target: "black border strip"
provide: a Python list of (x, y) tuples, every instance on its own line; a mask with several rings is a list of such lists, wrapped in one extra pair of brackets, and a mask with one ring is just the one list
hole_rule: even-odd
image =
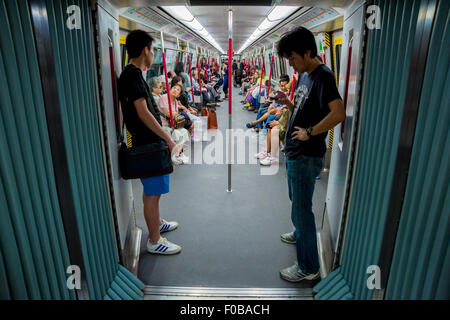
[(422, 0), (420, 7), (414, 43), (408, 82), (405, 104), (403, 112), (401, 129), (395, 167), (395, 171), (384, 230), (383, 239), (378, 262), (381, 272), (381, 286), (383, 298), (385, 294), (388, 282), (395, 246), (403, 205), (404, 194), (405, 195), (412, 152), (423, 83), (425, 74), (429, 48), (438, 2), (438, 0)]
[(75, 290), (78, 300), (89, 300), (89, 295), (86, 274), (86, 270), (83, 257), (80, 237), (77, 225), (76, 214), (72, 190), (70, 180), (68, 162), (63, 134), (62, 118), (59, 99), (55, 66), (49, 27), (46, 5), (44, 0), (29, 0), (30, 13), (35, 37), (35, 42), (42, 85), (49, 137), (51, 149), (56, 184), (60, 208), (69, 252), (70, 260), (73, 265), (79, 266), (81, 273), (81, 290)]

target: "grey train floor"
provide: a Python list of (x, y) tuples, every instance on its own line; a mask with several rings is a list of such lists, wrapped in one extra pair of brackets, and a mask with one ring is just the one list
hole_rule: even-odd
[[(138, 226), (143, 230), (138, 276), (146, 285), (159, 286), (244, 288), (308, 288), (316, 284), (309, 281), (293, 284), (280, 279), (279, 270), (293, 264), (296, 259), (295, 246), (280, 242), (280, 234), (293, 230), (290, 220), (290, 204), (285, 173), (284, 161), (282, 158), (277, 175), (265, 176), (260, 175), (259, 165), (232, 165), (232, 193), (227, 193), (227, 165), (192, 165), (176, 166), (171, 178), (170, 193), (162, 196), (160, 204), (161, 216), (168, 220), (176, 220), (181, 224), (177, 230), (162, 235), (170, 240), (184, 247), (181, 253), (173, 256), (159, 256), (146, 253), (146, 242), (148, 238), (148, 232), (142, 213), (142, 184), (137, 180), (133, 181), (133, 189)], [(313, 210), (315, 214), (317, 228), (319, 228), (325, 200), (328, 176), (325, 172), (316, 185)], [(246, 123), (254, 119), (256, 114), (242, 111), (238, 89), (233, 89), (233, 128), (244, 128)], [(217, 109), (219, 131), (228, 128), (228, 101), (224, 101)]]

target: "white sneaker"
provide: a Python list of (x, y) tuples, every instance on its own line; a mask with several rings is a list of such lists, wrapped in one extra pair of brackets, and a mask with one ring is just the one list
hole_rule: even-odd
[(257, 154), (255, 154), (255, 158), (258, 159), (263, 159), (271, 154), (266, 152), (268, 151), (263, 151)]
[(269, 156), (266, 157), (260, 160), (260, 164), (264, 166), (270, 166), (274, 164), (277, 164), (278, 162), (278, 158), (273, 157)]
[(160, 226), (160, 233), (166, 232), (174, 230), (179, 226), (178, 222), (172, 221), (169, 222), (163, 219), (161, 219)]
[(296, 244), (296, 238), (294, 232), (295, 231), (288, 233), (286, 233), (281, 235), (281, 241), (282, 241), (289, 244)]
[(182, 248), (180, 246), (170, 242), (166, 238), (160, 237), (159, 241), (157, 243), (153, 244), (149, 240), (147, 243), (147, 251), (150, 253), (154, 254), (169, 255), (176, 254), (180, 252)]
[(290, 282), (299, 282), (303, 280), (316, 280), (320, 278), (320, 273), (318, 272), (315, 274), (307, 274), (301, 271), (299, 267), (297, 262), (292, 266), (281, 270), (280, 273), (281, 278)]

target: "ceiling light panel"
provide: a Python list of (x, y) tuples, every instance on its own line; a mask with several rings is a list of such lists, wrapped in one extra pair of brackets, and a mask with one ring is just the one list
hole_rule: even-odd
[(283, 19), (288, 16), (295, 11), (298, 7), (296, 6), (276, 6), (271, 12), (268, 16), (268, 20), (273, 21), (279, 20)]
[(244, 50), (253, 42), (258, 38), (265, 32), (273, 27), (282, 21), (294, 12), (300, 7), (297, 6), (275, 6), (273, 9), (264, 20), (242, 46), (238, 51), (239, 54)]
[(208, 32), (195, 17), (194, 17), (186, 6), (162, 6), (163, 9), (170, 13), (173, 17), (177, 19), (190, 28), (199, 34), (212, 45), (223, 54), (223, 50)]

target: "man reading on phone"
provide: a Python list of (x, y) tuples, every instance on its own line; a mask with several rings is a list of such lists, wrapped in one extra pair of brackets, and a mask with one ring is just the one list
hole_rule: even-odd
[(283, 35), (278, 45), (278, 54), (288, 59), (289, 63), (298, 73), (299, 77), (295, 92), (295, 96), (293, 104), (285, 95), (278, 95), (276, 100), (278, 104), (286, 105), (292, 113), (291, 119), (286, 134), (285, 149), (289, 194), (292, 203), (291, 216), (295, 231), (281, 235), (282, 241), (297, 245), (297, 262), (292, 266), (281, 270), (280, 275), (283, 279), (293, 282), (318, 279), (320, 266), (318, 256), (315, 219), (312, 210), (312, 201), (315, 183), (315, 177), (318, 176), (323, 167), (323, 160), (326, 150), (325, 139), (329, 130), (345, 120), (345, 110), (344, 105), (335, 83), (335, 79), (331, 70), (317, 59), (317, 46), (313, 35), (307, 28), (300, 27)]

